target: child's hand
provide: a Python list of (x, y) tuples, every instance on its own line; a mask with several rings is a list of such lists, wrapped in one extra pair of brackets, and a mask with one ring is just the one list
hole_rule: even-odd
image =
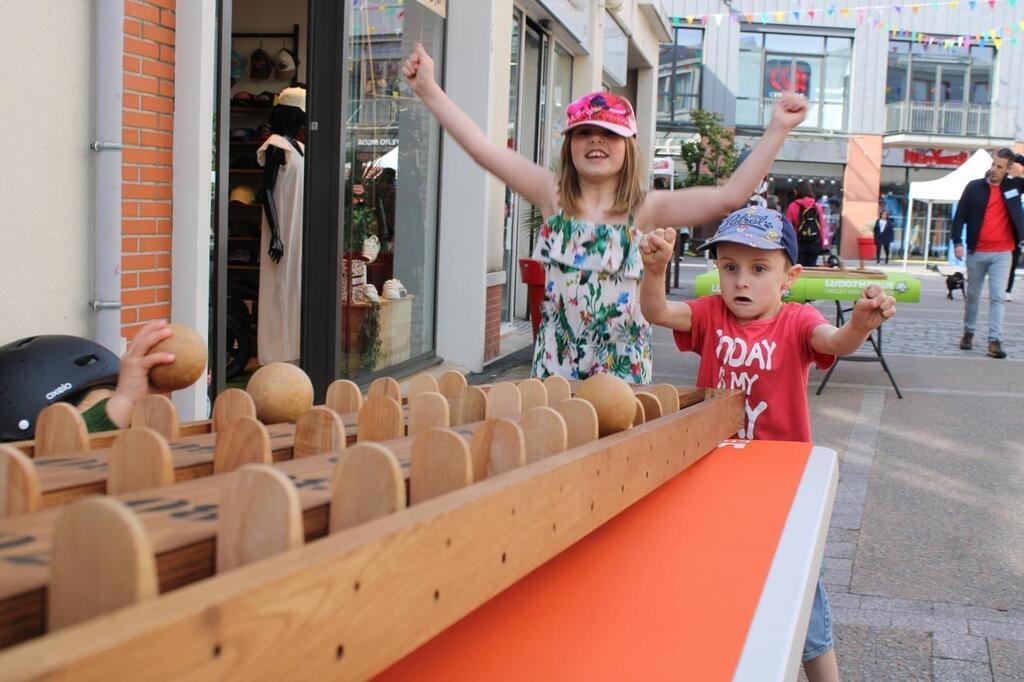
[(776, 100), (772, 116), (772, 122), (788, 131), (793, 129), (805, 119), (808, 107), (806, 98), (789, 90)]
[(136, 402), (149, 393), (149, 371), (153, 366), (174, 362), (175, 356), (170, 353), (149, 353), (153, 346), (171, 336), (172, 332), (166, 320), (155, 320), (144, 325), (137, 333), (121, 361), (118, 381), (114, 394), (107, 402), (107, 415), (118, 427), (125, 428), (129, 426), (132, 409)]
[(416, 42), (413, 53), (403, 64), (403, 74), (413, 92), (421, 98), (437, 86), (434, 76), (434, 62), (420, 42)]
[(867, 333), (880, 326), (885, 320), (893, 317), (896, 312), (895, 299), (891, 296), (887, 295), (879, 285), (873, 284), (866, 287), (854, 306), (851, 318), (851, 324), (860, 331)]
[(664, 273), (673, 254), (677, 234), (674, 228), (660, 228), (650, 231), (642, 237), (639, 247), (645, 268), (649, 272), (656, 275)]

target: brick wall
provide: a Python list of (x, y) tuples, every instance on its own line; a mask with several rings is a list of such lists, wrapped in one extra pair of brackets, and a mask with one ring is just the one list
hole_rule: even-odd
[(124, 39), (122, 205), (122, 310), (121, 314), (122, 334), (130, 339), (141, 324), (150, 319), (170, 317), (171, 267), (172, 137), (173, 128), (175, 0), (125, 0)]
[(485, 332), (484, 363), (497, 357), (500, 351), (500, 333), (503, 289), (504, 284), (499, 284), (487, 288), (486, 299)]

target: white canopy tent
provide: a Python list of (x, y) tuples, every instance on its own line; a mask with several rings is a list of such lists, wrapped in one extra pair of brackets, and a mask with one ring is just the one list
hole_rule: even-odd
[(656, 177), (669, 177), (669, 189), (675, 189), (674, 182), (674, 159), (671, 157), (655, 157), (652, 162), (652, 174)]
[[(915, 201), (927, 203), (927, 213), (923, 254), (926, 265), (931, 244), (932, 208), (934, 203), (955, 203), (959, 200), (966, 185), (972, 180), (982, 178), (993, 162), (991, 155), (983, 149), (979, 149), (959, 167), (943, 177), (929, 181), (910, 182), (907, 211), (902, 240), (904, 253), (902, 267), (906, 270), (908, 262), (913, 205)], [(951, 229), (956, 229), (954, 225)]]

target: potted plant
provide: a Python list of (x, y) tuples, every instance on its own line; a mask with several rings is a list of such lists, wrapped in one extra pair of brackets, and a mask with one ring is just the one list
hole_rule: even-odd
[[(528, 288), (528, 307), (534, 339), (538, 336), (541, 315), (540, 310), (543, 299), (546, 280), (546, 275), (542, 262), (532, 258), (520, 258), (518, 262), (521, 280)], [(539, 209), (530, 203), (525, 227), (529, 235), (532, 244), (543, 222), (543, 218)]]
[[(687, 170), (684, 177), (676, 177), (676, 187), (711, 186), (718, 186), (731, 175), (735, 167), (738, 154), (735, 145), (734, 132), (722, 125), (722, 118), (717, 114), (699, 109), (691, 109), (689, 113), (690, 118), (697, 130), (698, 137), (682, 144), (680, 154)], [(708, 224), (692, 226), (691, 239), (697, 240), (708, 237), (714, 233), (720, 221), (716, 220)]]
[(875, 256), (876, 250), (874, 239), (874, 220), (865, 223), (860, 227), (857, 239), (859, 260), (869, 260)]

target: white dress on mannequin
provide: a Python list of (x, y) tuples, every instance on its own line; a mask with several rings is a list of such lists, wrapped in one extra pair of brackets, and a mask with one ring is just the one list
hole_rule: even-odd
[[(261, 166), (265, 165), (267, 147), (274, 146), (284, 151), (285, 162), (279, 169), (272, 194), (276, 210), (283, 255), (277, 264), (268, 255), (271, 233), (266, 210), (264, 210), (261, 231), (258, 324), (257, 336), (259, 362), (264, 365), (275, 361), (296, 362), (300, 355), (300, 321), (302, 242), (302, 209), (304, 181), (304, 159), (286, 138), (274, 133), (257, 151), (257, 160)], [(302, 143), (295, 142), (304, 151)]]

